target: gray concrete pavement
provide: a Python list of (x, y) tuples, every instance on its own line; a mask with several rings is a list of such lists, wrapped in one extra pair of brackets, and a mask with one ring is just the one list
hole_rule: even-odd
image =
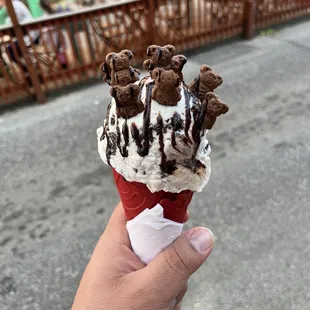
[[(272, 37), (258, 37), (250, 41), (234, 42), (191, 56), (185, 70), (187, 81), (195, 77), (201, 63), (209, 63), (224, 79), (224, 84), (217, 92), (230, 106), (230, 112), (220, 119), (210, 134), (212, 169), (211, 179), (205, 190), (193, 199), (187, 226), (204, 225), (212, 229), (216, 237), (215, 249), (207, 263), (191, 278), (189, 290), (184, 301), (184, 309), (219, 310), (234, 309), (272, 309), (276, 310), (309, 309), (310, 265), (310, 184), (310, 41), (309, 22), (304, 22), (281, 29)], [(96, 128), (102, 124), (108, 100), (108, 86), (100, 84), (52, 100), (49, 104), (10, 111), (0, 115), (0, 271), (0, 309), (50, 309), (69, 309), (83, 269), (118, 199), (109, 168), (101, 162), (96, 149)]]

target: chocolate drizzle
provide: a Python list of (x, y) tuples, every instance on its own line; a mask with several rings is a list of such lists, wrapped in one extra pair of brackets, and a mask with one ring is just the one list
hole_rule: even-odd
[(112, 103), (110, 101), (110, 103), (107, 110), (106, 118), (106, 122), (105, 127), (103, 131), (103, 134), (100, 139), (105, 135), (107, 140), (106, 153), (107, 162), (110, 166), (110, 159), (111, 155), (114, 155), (116, 151), (116, 144), (113, 144), (113, 142), (115, 142), (113, 138), (112, 140), (112, 135), (116, 136), (112, 132), (109, 136), (109, 120), (111, 107)]
[[(184, 155), (184, 153), (179, 150), (176, 146), (177, 146), (176, 139), (176, 135), (174, 130), (172, 130), (171, 133), (171, 145), (175, 150)], [(187, 142), (188, 141), (184, 142), (184, 139), (188, 139), (185, 137), (184, 137), (183, 141), (187, 146)]]
[(171, 131), (171, 143), (172, 147), (178, 151), (179, 151), (176, 147), (176, 146), (175, 131)]
[(174, 149), (178, 151), (178, 152), (183, 154), (176, 146), (176, 134), (175, 136), (176, 131), (183, 129), (183, 121), (180, 114), (176, 112), (175, 111), (171, 119), (171, 144)]
[(107, 141), (106, 152), (106, 156), (108, 165), (110, 165), (110, 158), (112, 154), (111, 149), (111, 142), (109, 137), (107, 134)]
[(159, 149), (161, 153), (161, 162), (160, 166), (161, 170), (163, 173), (172, 174), (176, 169), (176, 160), (167, 160), (167, 157), (164, 150), (164, 143), (163, 126), (164, 128), (163, 119), (160, 113), (157, 117), (157, 122), (156, 131), (159, 137)]
[(171, 133), (171, 144), (174, 149), (180, 153), (184, 155), (184, 153), (179, 150), (176, 146), (175, 132), (173, 130)]
[(128, 152), (127, 147), (129, 143), (129, 131), (127, 123), (127, 121), (126, 119), (122, 127), (122, 132), (124, 140), (124, 146), (122, 147), (122, 151), (121, 153), (123, 157), (128, 157)]
[(191, 143), (192, 143), (190, 139), (186, 137), (183, 137), (182, 141), (184, 141), (182, 142), (188, 146), (190, 142)]
[(100, 141), (102, 141), (105, 137), (107, 129), (109, 125), (109, 116), (112, 103), (113, 102), (110, 102), (107, 109), (106, 118), (106, 122), (104, 127), (103, 128), (103, 132), (100, 138)]
[(138, 153), (139, 155), (144, 157), (144, 156), (148, 155), (150, 146), (150, 140), (152, 140), (153, 139), (152, 134), (152, 128), (150, 128), (150, 114), (151, 110), (152, 94), (152, 90), (154, 86), (154, 82), (152, 82), (146, 85), (146, 91), (145, 108), (143, 118), (143, 145), (142, 149)]
[(193, 112), (193, 116), (194, 122), (192, 129), (192, 136), (195, 142), (196, 142), (196, 146), (192, 155), (192, 157), (187, 163), (189, 168), (195, 173), (196, 173), (197, 169), (204, 168), (206, 167), (200, 162), (200, 161), (195, 158), (196, 156), (197, 150), (200, 144), (201, 139), (201, 135), (202, 125), (204, 121), (205, 114), (205, 110), (202, 106), (201, 103), (196, 101), (193, 106), (192, 108)]
[(110, 166), (110, 160), (111, 156), (116, 154), (117, 144), (117, 135), (114, 133), (110, 133), (106, 135), (107, 141), (106, 154), (107, 162)]
[(184, 89), (185, 105), (185, 135), (188, 140), (187, 140), (190, 144), (191, 142), (191, 141), (188, 135), (188, 133), (191, 121), (190, 105), (189, 102), (190, 101), (189, 94), (187, 89)]
[(101, 136), (100, 137), (100, 141), (104, 140), (106, 133), (106, 129), (104, 125), (103, 127), (103, 131)]
[(144, 85), (145, 84), (140, 82), (144, 81), (142, 79), (139, 83), (139, 87), (140, 89), (138, 97), (138, 100), (143, 101), (141, 100), (142, 96), (142, 93)]
[(171, 118), (171, 124), (174, 131), (177, 131), (183, 129), (183, 121), (180, 114), (176, 112), (174, 112), (173, 116)]
[(149, 133), (148, 131), (149, 138), (149, 140), (152, 144), (154, 140), (153, 135), (153, 127), (152, 124), (149, 128)]
[(118, 125), (119, 125), (118, 119), (117, 120), (116, 127), (117, 139), (116, 141), (117, 145), (118, 149), (119, 147), (120, 153), (121, 151), (120, 145), (121, 139), (120, 130)]
[(186, 165), (186, 167), (190, 169), (193, 173), (197, 173), (197, 170), (204, 169), (205, 169), (205, 165), (199, 160), (193, 157), (193, 158), (184, 161)]
[(135, 123), (132, 123), (131, 128), (131, 133), (132, 137), (134, 140), (138, 148), (138, 153), (139, 155), (142, 149), (142, 145), (139, 133), (139, 131)]
[(107, 163), (110, 165), (110, 158), (111, 156), (116, 154), (117, 145), (117, 141), (118, 139), (116, 134), (112, 132), (111, 134), (109, 131), (109, 124), (110, 126), (109, 120), (111, 107), (112, 103), (110, 103), (108, 107), (107, 113), (106, 120), (105, 132), (107, 141), (106, 152)]
[(126, 119), (122, 127), (122, 133), (125, 145), (121, 146), (121, 136), (118, 119), (117, 120), (116, 126), (117, 136), (117, 146), (121, 155), (124, 157), (128, 157), (128, 152), (127, 148), (129, 141), (129, 132), (127, 122), (127, 120)]
[(198, 145), (200, 144), (201, 134), (202, 125), (204, 120), (205, 112), (205, 111), (200, 105), (198, 106), (193, 107), (193, 115), (194, 123), (192, 129), (192, 136), (194, 140), (197, 144)]

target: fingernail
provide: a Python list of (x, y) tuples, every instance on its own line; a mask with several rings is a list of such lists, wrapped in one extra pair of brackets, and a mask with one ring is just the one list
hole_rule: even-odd
[(195, 250), (201, 253), (202, 253), (206, 252), (209, 248), (213, 246), (214, 242), (214, 236), (211, 230), (210, 229), (201, 227), (193, 230), (191, 230), (186, 233), (192, 246), (193, 246)]

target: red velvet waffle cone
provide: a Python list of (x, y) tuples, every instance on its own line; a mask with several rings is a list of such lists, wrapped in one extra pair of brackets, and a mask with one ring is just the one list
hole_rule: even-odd
[(159, 203), (164, 208), (164, 217), (179, 223), (183, 223), (187, 210), (188, 206), (191, 201), (193, 194), (191, 190), (186, 190), (179, 193), (171, 193), (163, 191), (152, 193), (150, 191), (145, 184), (137, 182), (128, 182), (118, 173), (113, 168), (113, 173), (116, 185), (128, 220), (133, 219), (145, 209), (151, 209)]

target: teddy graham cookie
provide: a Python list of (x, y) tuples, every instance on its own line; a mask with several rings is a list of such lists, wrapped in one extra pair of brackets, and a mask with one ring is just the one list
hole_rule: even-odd
[(117, 85), (121, 86), (125, 86), (130, 83), (133, 83), (139, 80), (140, 74), (140, 70), (132, 68), (130, 63), (133, 56), (132, 52), (128, 50), (124, 50), (119, 53), (109, 53), (106, 57), (105, 62), (101, 66), (101, 70), (104, 74), (103, 79), (111, 86)]

